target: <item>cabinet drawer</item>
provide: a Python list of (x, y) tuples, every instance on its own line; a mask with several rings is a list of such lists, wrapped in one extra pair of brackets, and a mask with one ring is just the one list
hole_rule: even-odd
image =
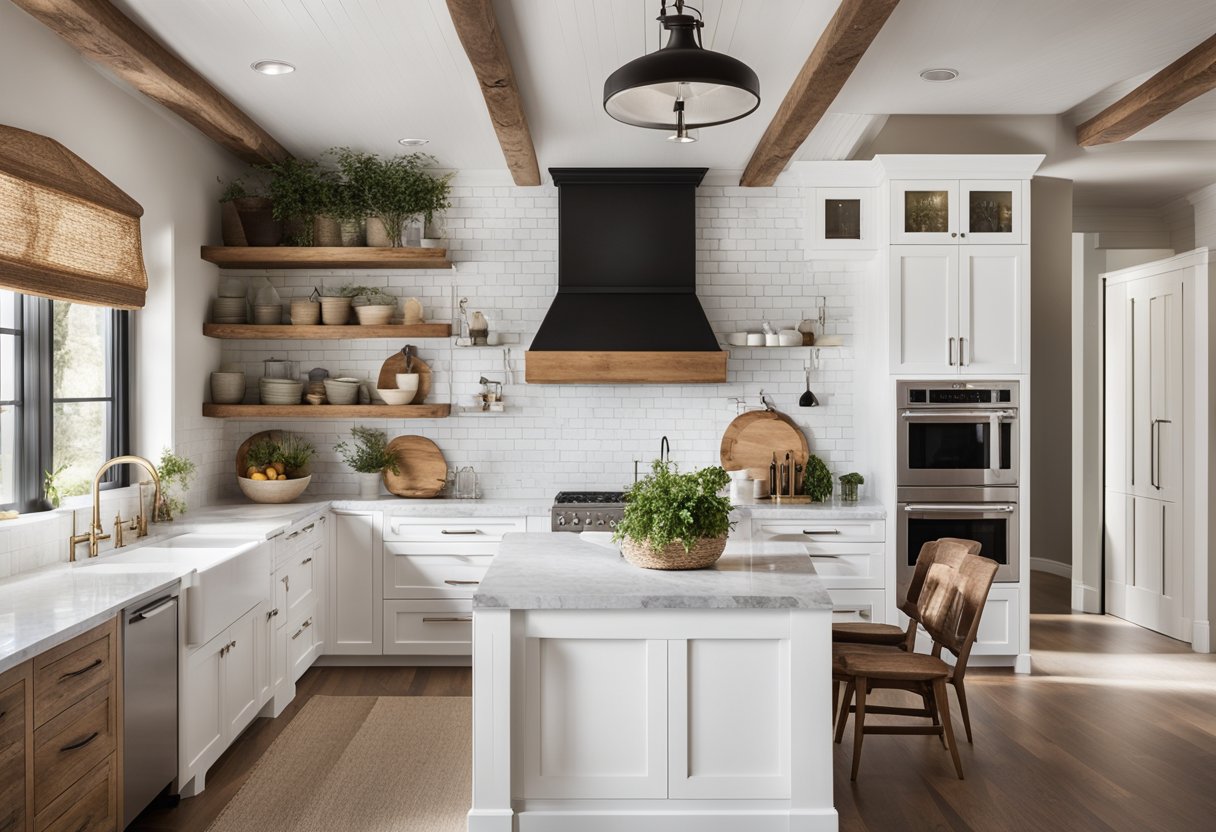
[(829, 593), (834, 605), (832, 623), (885, 623), (885, 591), (880, 589), (857, 590), (853, 589), (830, 589)]
[(324, 517), (317, 517), (291, 528), (284, 534), (276, 539), (275, 568), (304, 556), (303, 554), (317, 545), (319, 540), (324, 540)]
[(292, 681), (297, 681), (312, 664), (316, 657), (316, 649), (318, 642), (315, 610), (304, 618), (299, 625), (290, 630), (286, 640), (288, 654), (289, 670)]
[(35, 731), (34, 780), (35, 815), (39, 814), (70, 786), (101, 763), (114, 750), (116, 741), (115, 706), (107, 687), (89, 695)]
[(450, 543), (498, 543), (506, 533), (526, 532), (526, 519), (522, 517), (436, 518), (396, 517), (390, 515), (385, 520), (384, 540), (441, 542)]
[(93, 691), (108, 686), (114, 674), (115, 650), (114, 623), (112, 621), (34, 658), (34, 724), (39, 727)]
[(278, 619), (278, 626), (298, 627), (316, 604), (316, 590), (320, 565), (317, 557), (320, 551), (318, 547), (312, 547), (299, 551), (276, 572), (276, 587), (275, 608), (279, 610)]
[(778, 542), (817, 542), (828, 543), (849, 541), (882, 542), (885, 538), (885, 526), (883, 521), (829, 520), (800, 520), (760, 521), (753, 531), (755, 539)]
[(408, 601), (390, 600), (384, 602), (384, 653), (403, 655), (470, 655), (472, 635), (472, 600), (446, 601)]
[(36, 816), (35, 827), (36, 832), (114, 832), (117, 828), (117, 796), (116, 755), (110, 754), (106, 759), (78, 780)]
[(385, 546), (384, 563), (384, 595), (386, 599), (470, 599), (493, 559), (488, 556), (474, 556), (455, 554), (429, 555), (410, 555), (401, 553), (397, 544)]
[[(25, 826), (26, 776), (27, 680), (18, 677), (15, 683), (9, 684), (0, 691), (0, 832), (24, 832)], [(17, 670), (9, 674), (0, 674), (0, 685), (6, 685), (19, 675)]]
[(881, 589), (884, 585), (884, 543), (861, 543), (827, 544), (813, 543), (806, 546), (817, 573), (828, 588), (855, 589)]

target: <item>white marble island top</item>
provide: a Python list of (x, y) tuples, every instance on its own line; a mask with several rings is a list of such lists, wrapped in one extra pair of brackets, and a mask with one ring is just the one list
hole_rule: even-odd
[(600, 536), (598, 543), (574, 533), (506, 534), (473, 600), (474, 609), (789, 609), (830, 610), (833, 604), (803, 545), (786, 543), (781, 544), (729, 541), (723, 557), (710, 569), (675, 571), (641, 569), (626, 562), (615, 548)]

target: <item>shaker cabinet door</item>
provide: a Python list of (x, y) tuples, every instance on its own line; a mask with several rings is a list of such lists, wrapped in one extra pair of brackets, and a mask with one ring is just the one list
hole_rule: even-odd
[(330, 551), (330, 611), (326, 652), (335, 654), (378, 655), (382, 654), (382, 581), (381, 544), (377, 528), (378, 514), (334, 511), (332, 515), (332, 545)]
[(1024, 307), (1028, 297), (1028, 246), (973, 246), (960, 246), (959, 275), (959, 320), (957, 361), (961, 374), (976, 375), (1025, 372), (1028, 346), (1023, 337), (1023, 321), (1027, 313)]
[(940, 246), (892, 246), (890, 271), (891, 289), (891, 372), (896, 373), (958, 373), (958, 297), (959, 247), (951, 245)]

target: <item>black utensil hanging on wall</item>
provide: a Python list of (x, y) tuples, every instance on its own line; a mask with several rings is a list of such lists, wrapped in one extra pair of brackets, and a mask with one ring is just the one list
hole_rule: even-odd
[(810, 366), (808, 364), (805, 369), (806, 389), (799, 399), (799, 407), (815, 407), (819, 406), (819, 402), (817, 398), (810, 388), (809, 383)]

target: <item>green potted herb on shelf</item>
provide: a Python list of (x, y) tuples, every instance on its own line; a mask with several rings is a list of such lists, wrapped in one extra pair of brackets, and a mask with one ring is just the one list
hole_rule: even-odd
[(860, 473), (852, 472), (838, 477), (841, 484), (841, 501), (855, 502), (859, 499), (858, 486), (864, 484), (864, 478)]
[[(269, 174), (268, 190), (273, 203), (274, 218), (285, 223), (289, 242), (293, 245), (304, 246), (338, 244), (338, 229), (336, 221), (328, 215), (332, 207), (332, 195), (334, 180), (332, 174), (322, 169), (316, 161), (289, 158), (283, 161), (265, 165), (262, 169)], [(319, 217), (328, 217), (327, 222), (321, 223), (323, 239), (318, 243), (316, 234)]]
[(423, 248), (439, 248), (446, 247), (445, 230), (440, 227), (436, 217), (451, 207), (450, 196), (451, 187), (450, 182), (452, 175), (434, 176), (427, 174), (428, 180), (423, 183), (422, 213), (423, 217), (422, 234), (420, 244)]
[(355, 471), (359, 484), (359, 495), (361, 499), (375, 499), (379, 496), (382, 477), (385, 472), (399, 473), (399, 464), (395, 455), (389, 451), (386, 433), (377, 429), (356, 425), (351, 428), (352, 444), (342, 440), (334, 446), (335, 452), (342, 458), (343, 462)]
[(826, 464), (818, 455), (810, 455), (806, 465), (806, 471), (803, 482), (803, 493), (808, 496), (815, 502), (824, 502), (831, 498), (833, 487), (832, 475)]
[(652, 473), (635, 484), (627, 493), (623, 517), (616, 527), (613, 539), (621, 543), (622, 554), (629, 563), (643, 568), (677, 570), (705, 568), (716, 562), (724, 550), (727, 536), (733, 525), (729, 518), (731, 507), (729, 499), (719, 494), (729, 484), (729, 477), (721, 467), (714, 466), (682, 474), (674, 463), (654, 460)]

